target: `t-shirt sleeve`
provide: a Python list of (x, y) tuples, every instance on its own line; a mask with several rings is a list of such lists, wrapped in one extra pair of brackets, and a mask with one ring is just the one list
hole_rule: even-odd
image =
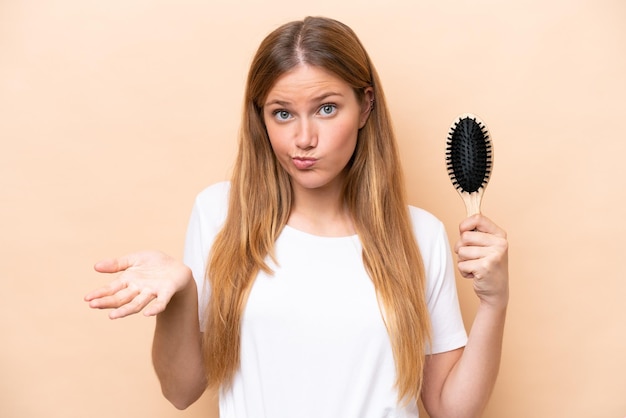
[(188, 224), (185, 244), (183, 261), (191, 270), (197, 286), (199, 307), (198, 311), (201, 330), (205, 330), (206, 322), (206, 310), (210, 293), (210, 288), (206, 279), (206, 271), (209, 252), (216, 236), (223, 224), (226, 215), (228, 202), (229, 183), (223, 182), (209, 187), (203, 191), (196, 197)]
[[(426, 299), (431, 321), (432, 343), (427, 349), (427, 353), (434, 354), (449, 351), (465, 346), (467, 342), (467, 333), (464, 326), (459, 304), (452, 256), (448, 239), (443, 223), (425, 211), (417, 210), (417, 214), (413, 216), (420, 249), (424, 263), (426, 278)], [(420, 219), (415, 223), (416, 216)]]

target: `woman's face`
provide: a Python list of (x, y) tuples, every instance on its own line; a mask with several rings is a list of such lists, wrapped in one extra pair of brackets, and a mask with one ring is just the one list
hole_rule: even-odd
[(340, 188), (344, 177), (344, 169), (354, 152), (359, 129), (365, 124), (370, 110), (370, 101), (374, 96), (371, 88), (366, 89), (363, 101), (358, 101), (353, 89), (344, 80), (321, 68), (307, 65), (299, 65), (279, 78), (269, 92), (263, 108), (263, 115), (272, 148), (280, 163), (290, 176), (295, 193), (303, 189)]

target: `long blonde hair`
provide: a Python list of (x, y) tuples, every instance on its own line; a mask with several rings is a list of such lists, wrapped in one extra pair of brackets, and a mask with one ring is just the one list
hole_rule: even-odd
[(231, 181), (229, 208), (226, 220), (212, 247), (207, 274), (211, 292), (203, 341), (208, 382), (210, 387), (229, 386), (240, 362), (240, 327), (246, 301), (256, 275), (261, 271), (271, 272), (265, 260), (273, 255), (273, 247), (289, 216), (292, 199), (290, 179), (277, 160), (272, 150), (263, 119), (263, 103), (278, 77), (298, 65), (304, 63), (326, 69), (341, 78), (353, 88), (359, 100), (363, 100), (364, 88), (373, 87), (375, 104), (365, 125), (359, 132), (355, 151), (348, 168), (344, 191), (345, 201), (362, 244), (364, 265), (374, 284), (391, 341), (397, 372), (396, 385), (400, 399), (417, 399), (420, 393), (425, 359), (425, 347), (430, 335), (428, 310), (426, 306), (424, 269), (413, 231), (404, 191), (404, 184), (396, 142), (379, 78), (365, 50), (354, 32), (344, 24), (328, 18), (308, 17), (304, 20), (285, 24), (268, 35), (262, 42), (254, 58), (248, 75), (238, 153)]

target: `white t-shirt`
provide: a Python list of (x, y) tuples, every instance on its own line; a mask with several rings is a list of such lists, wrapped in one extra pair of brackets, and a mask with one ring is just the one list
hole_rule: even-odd
[[(403, 408), (398, 404), (395, 384), (395, 366), (389, 337), (381, 316), (373, 285), (363, 266), (359, 236), (337, 237), (316, 236), (286, 226), (276, 241), (275, 249), (278, 266), (270, 262), (274, 275), (260, 273), (255, 280), (245, 310), (241, 327), (241, 363), (231, 388), (220, 392), (220, 418), (384, 418), (418, 417), (418, 411), (414, 402)], [(427, 303), (431, 318), (433, 341), (430, 353), (444, 352), (465, 346), (467, 339), (460, 312), (448, 240), (442, 223), (426, 211), (410, 207), (415, 232), (424, 263), (427, 280)], [(204, 281), (207, 256), (216, 234), (221, 229), (227, 212), (229, 183), (223, 182), (209, 187), (198, 195), (191, 216), (185, 248), (185, 263), (191, 268), (199, 290), (201, 329), (205, 327), (204, 317), (208, 294)]]

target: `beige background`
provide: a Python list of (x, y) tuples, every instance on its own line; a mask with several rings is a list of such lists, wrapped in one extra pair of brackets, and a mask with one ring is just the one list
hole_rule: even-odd
[[(82, 300), (83, 294), (108, 280), (91, 271), (96, 260), (143, 248), (158, 248), (180, 257), (188, 217), (195, 194), (210, 183), (227, 178), (234, 156), (244, 80), (250, 59), (262, 37), (281, 23), (309, 15), (325, 15), (341, 19), (356, 30), (378, 67), (392, 109), (402, 152), (411, 203), (432, 211), (445, 222), (452, 242), (465, 209), (446, 176), (443, 159), (448, 126), (460, 112), (477, 112), (488, 124), (495, 143), (495, 170), (483, 204), (484, 212), (509, 231), (512, 294), (500, 377), (485, 417), (624, 417), (626, 413), (626, 281), (624, 277), (625, 204), (626, 4), (623, 0), (497, 1), (370, 1), (260, 2), (192, 1), (0, 0), (0, 417), (212, 417), (209, 394), (183, 413), (162, 400), (149, 358), (153, 320), (140, 317), (111, 322), (104, 312), (90, 311)], [(458, 280), (465, 321), (470, 325), (476, 304), (470, 283)]]

